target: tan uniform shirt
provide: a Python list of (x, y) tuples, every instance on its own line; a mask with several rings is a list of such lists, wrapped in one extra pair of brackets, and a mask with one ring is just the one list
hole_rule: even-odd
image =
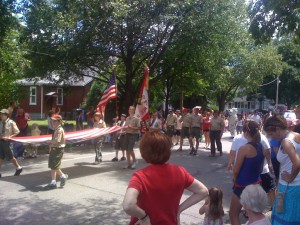
[(195, 127), (202, 128), (202, 115), (199, 114), (195, 115), (197, 114), (192, 114), (191, 117), (191, 127)]
[(105, 128), (106, 126), (105, 122), (102, 120), (97, 121), (99, 122), (94, 122), (93, 127), (94, 128)]
[(66, 145), (65, 140), (65, 136), (64, 129), (60, 126), (59, 126), (55, 129), (54, 133), (52, 137), (52, 141), (54, 141), (51, 145), (51, 147), (62, 148), (64, 148)]
[[(128, 116), (126, 119), (126, 125), (134, 127), (138, 127), (139, 128), (140, 126), (140, 120), (134, 116), (132, 117)], [(139, 133), (139, 129), (134, 129), (128, 127), (126, 130), (126, 133), (134, 134), (138, 134)]]
[(214, 131), (219, 131), (219, 130), (223, 131), (224, 127), (224, 120), (220, 117), (216, 117), (218, 118), (213, 117), (212, 119), (211, 117), (211, 130)]
[(191, 127), (191, 115), (189, 114), (185, 114), (187, 115), (182, 116), (181, 121), (182, 119), (182, 127)]
[[(1, 119), (0, 124), (0, 135), (3, 137), (8, 137), (12, 135), (16, 135), (20, 132), (15, 122), (12, 120), (8, 118), (5, 122), (3, 122)], [(3, 123), (6, 123), (4, 125), (3, 127)]]
[(167, 117), (166, 121), (166, 125), (169, 126), (174, 126), (175, 127), (177, 122), (177, 118), (175, 114), (171, 115), (170, 113)]
[(162, 129), (162, 121), (160, 119), (156, 118), (155, 118), (153, 122), (153, 118), (151, 121), (150, 126), (152, 128), (157, 128)]

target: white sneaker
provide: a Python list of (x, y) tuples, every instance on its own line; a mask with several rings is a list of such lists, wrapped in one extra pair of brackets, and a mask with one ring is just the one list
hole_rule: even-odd
[(134, 161), (131, 165), (131, 169), (135, 169), (137, 164), (136, 160), (135, 163)]

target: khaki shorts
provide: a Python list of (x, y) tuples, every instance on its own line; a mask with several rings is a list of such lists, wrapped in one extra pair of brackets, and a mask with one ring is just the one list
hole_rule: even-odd
[(52, 170), (60, 169), (61, 162), (64, 152), (64, 148), (51, 148), (51, 150), (49, 156), (48, 167)]
[(174, 134), (174, 130), (175, 130), (174, 126), (170, 125), (168, 126), (167, 127), (167, 136), (172, 137)]
[(0, 157), (3, 161), (5, 158), (9, 160), (13, 159), (14, 156), (13, 155), (11, 142), (9, 141), (0, 140)]

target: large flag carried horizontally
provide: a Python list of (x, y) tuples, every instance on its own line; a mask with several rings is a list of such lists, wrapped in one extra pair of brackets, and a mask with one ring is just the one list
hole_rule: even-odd
[(100, 100), (100, 101), (97, 106), (97, 110), (104, 116), (106, 106), (108, 102), (109, 101), (117, 97), (116, 84), (115, 75), (114, 70), (113, 72), (106, 87)]
[(144, 72), (144, 78), (141, 86), (138, 100), (138, 104), (136, 106), (135, 116), (142, 120), (145, 120), (149, 118), (149, 100), (148, 96), (149, 80), (149, 68), (147, 67), (145, 67)]

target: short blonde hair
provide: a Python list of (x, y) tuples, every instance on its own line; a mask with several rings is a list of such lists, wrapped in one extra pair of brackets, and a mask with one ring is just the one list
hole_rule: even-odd
[(268, 198), (266, 193), (263, 189), (259, 184), (255, 184), (257, 185), (248, 185), (243, 191), (240, 198), (240, 203), (246, 208), (256, 213), (263, 213), (263, 212), (266, 208), (268, 204)]

